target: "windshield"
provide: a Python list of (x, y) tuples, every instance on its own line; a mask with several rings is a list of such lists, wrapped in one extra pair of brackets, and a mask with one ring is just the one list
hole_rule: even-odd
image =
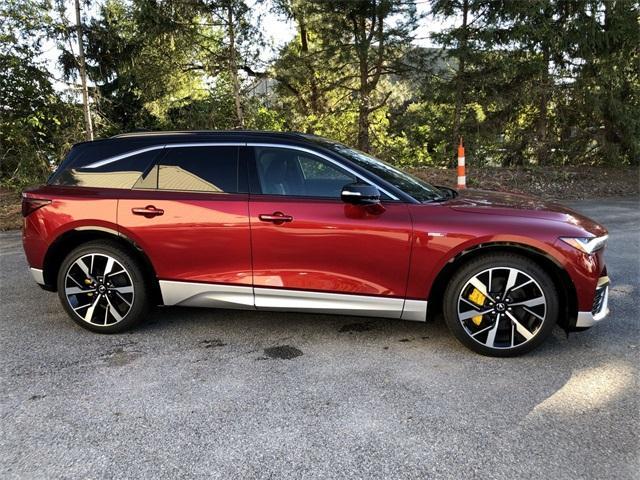
[(328, 142), (324, 145), (332, 150), (344, 156), (354, 163), (381, 178), (420, 202), (425, 202), (443, 199), (448, 194), (414, 176), (400, 170), (363, 152), (353, 149), (341, 144)]

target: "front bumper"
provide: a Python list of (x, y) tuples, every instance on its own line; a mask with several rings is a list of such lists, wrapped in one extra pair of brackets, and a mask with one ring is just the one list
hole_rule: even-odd
[(595, 292), (593, 307), (591, 311), (584, 311), (578, 312), (577, 320), (575, 326), (579, 328), (586, 328), (594, 326), (608, 315), (610, 311), (608, 305), (610, 280), (608, 276), (599, 277)]

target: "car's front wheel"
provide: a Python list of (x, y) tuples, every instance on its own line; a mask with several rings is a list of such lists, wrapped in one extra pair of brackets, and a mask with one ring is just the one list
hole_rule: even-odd
[(127, 330), (142, 320), (148, 310), (149, 299), (147, 283), (142, 270), (134, 258), (117, 243), (109, 241), (92, 241), (81, 246), (69, 253), (63, 262), (59, 271), (57, 281), (58, 294), (63, 306), (71, 318), (82, 327), (95, 332), (104, 333), (117, 333)]
[(463, 344), (480, 354), (492, 356), (513, 356), (525, 353), (537, 347), (551, 332), (557, 320), (559, 309), (558, 293), (551, 277), (537, 264), (528, 258), (513, 254), (500, 254), (496, 253), (483, 256), (469, 262), (453, 275), (446, 290), (443, 305), (445, 321), (452, 332)]

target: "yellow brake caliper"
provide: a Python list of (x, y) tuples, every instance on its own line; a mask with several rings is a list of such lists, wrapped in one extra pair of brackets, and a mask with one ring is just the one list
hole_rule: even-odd
[[(478, 289), (474, 288), (468, 298), (470, 301), (479, 306), (483, 306), (486, 299), (485, 295), (481, 293)], [(482, 315), (478, 315), (471, 318), (472, 322), (477, 326), (481, 324), (483, 317)]]

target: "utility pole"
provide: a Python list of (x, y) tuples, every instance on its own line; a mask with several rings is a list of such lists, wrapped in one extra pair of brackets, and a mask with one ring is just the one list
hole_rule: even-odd
[(83, 103), (83, 112), (84, 112), (86, 139), (89, 140), (93, 140), (93, 129), (89, 102), (86, 69), (82, 37), (83, 38), (79, 0), (75, 0), (76, 28), (79, 53), (78, 58), (79, 70), (81, 79)]

